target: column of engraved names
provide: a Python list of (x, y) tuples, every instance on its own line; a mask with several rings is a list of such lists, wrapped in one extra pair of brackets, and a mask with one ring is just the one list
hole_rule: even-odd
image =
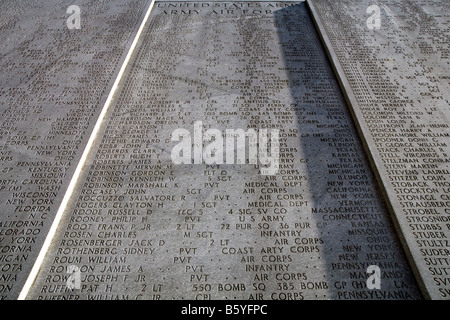
[[(448, 109), (448, 84), (445, 80), (446, 62), (448, 58), (445, 49), (446, 42), (440, 31), (445, 25), (445, 16), (440, 15), (444, 10), (441, 3), (427, 4), (425, 11), (416, 5), (401, 8), (395, 0), (386, 4), (400, 28), (393, 28), (387, 21), (383, 32), (389, 35), (381, 39), (375, 32), (368, 32), (361, 24), (355, 24), (353, 19), (340, 18), (340, 23), (351, 31), (355, 36), (351, 38), (338, 29), (326, 25), (326, 30), (338, 59), (360, 108), (363, 121), (373, 142), (374, 153), (384, 182), (392, 192), (390, 198), (399, 220), (407, 232), (412, 250), (417, 252), (423, 269), (430, 275), (434, 277), (433, 284), (438, 288), (440, 297), (448, 297), (448, 265), (449, 207), (448, 196), (449, 178), (448, 159), (449, 149), (447, 141), (449, 136), (449, 124), (445, 114)], [(322, 19), (334, 19), (330, 13), (321, 12)], [(351, 56), (347, 50), (348, 46), (352, 48)], [(417, 23), (426, 18), (427, 23)]]
[[(1, 13), (7, 23), (3, 25), (1, 39), (3, 46), (2, 53), (0, 85), (1, 117), (0, 142), (0, 193), (2, 213), (0, 220), (0, 289), (1, 299), (13, 299), (17, 296), (33, 264), (59, 205), (60, 200), (74, 170), (99, 111), (99, 106), (105, 98), (105, 93), (140, 16), (143, 3), (136, 0), (130, 8), (113, 8), (89, 1), (83, 1), (78, 4), (85, 10), (86, 26), (78, 30), (68, 30), (65, 21), (67, 7), (48, 2), (43, 4), (2, 3)], [(113, 30), (104, 28), (105, 20), (112, 25), (122, 21), (122, 16), (128, 16), (127, 23), (122, 23), (120, 35)], [(90, 11), (96, 14), (95, 23), (91, 18)], [(84, 39), (91, 39), (87, 44)]]
[[(259, 234), (269, 246), (260, 248), (250, 247), (238, 248), (237, 252), (243, 254), (256, 252), (260, 255), (241, 258), (241, 262), (247, 262), (246, 271), (261, 272), (254, 275), (252, 286), (256, 293), (250, 295), (250, 298), (301, 299), (306, 295), (313, 297), (324, 297), (329, 285), (324, 281), (325, 275), (321, 274), (320, 265), (313, 265), (309, 274), (304, 272), (290, 273), (292, 262), (304, 259), (321, 260), (315, 254), (321, 251), (320, 244), (324, 243), (322, 238), (314, 236), (314, 232), (304, 232), (300, 237), (300, 229), (309, 229), (312, 225), (308, 222), (302, 223), (293, 219), (294, 208), (308, 205), (307, 196), (299, 193), (299, 188), (307, 178), (298, 168), (300, 162), (293, 164), (298, 152), (296, 142), (283, 145), (280, 161), (282, 177), (267, 177), (261, 181), (245, 183), (243, 194), (255, 194), (255, 196), (245, 198), (258, 201), (248, 202), (248, 209), (239, 209), (239, 223), (221, 223), (221, 229), (241, 231), (238, 236), (246, 235), (243, 230), (257, 230)], [(244, 40), (253, 44), (247, 46), (246, 51), (248, 56), (245, 71), (246, 79), (255, 79), (257, 73), (259, 81), (252, 80), (247, 82), (252, 90), (266, 92), (269, 97), (278, 94), (287, 84), (287, 79), (273, 73), (261, 71), (261, 67), (270, 64), (277, 66), (276, 57), (271, 56), (263, 39), (259, 39), (260, 31), (264, 31), (264, 38), (270, 40), (269, 32), (258, 26), (246, 23), (245, 29), (240, 30)], [(240, 99), (235, 101), (240, 110), (253, 110), (249, 117), (250, 127), (267, 127), (278, 128), (292, 124), (293, 117), (291, 112), (286, 111), (286, 104), (263, 97)], [(286, 137), (297, 138), (298, 129), (295, 123), (288, 133), (281, 133)], [(303, 129), (308, 132), (329, 127), (319, 125)], [(225, 239), (222, 252), (228, 254), (230, 241)], [(309, 93), (311, 100), (298, 98), (299, 101), (314, 103), (315, 93)], [(250, 95), (248, 91), (244, 85), (238, 89), (242, 96)], [(221, 85), (239, 81), (222, 77)], [(356, 154), (338, 154), (344, 162), (346, 157), (356, 157)], [(313, 61), (312, 65), (300, 70), (306, 73), (305, 78), (313, 76), (306, 71), (317, 61)], [(235, 291), (246, 289), (245, 283), (235, 285)], [(350, 205), (361, 205), (362, 201), (354, 202), (342, 200)], [(306, 119), (304, 123), (318, 123), (318, 120)], [(238, 52), (231, 52), (229, 56), (236, 56), (242, 59)], [(308, 55), (304, 53), (295, 52), (294, 56), (298, 59), (303, 54)], [(346, 268), (341, 264), (335, 263), (333, 268)], [(366, 176), (355, 176), (355, 179), (367, 179)], [(314, 118), (315, 113), (310, 111), (308, 116)], [(356, 181), (356, 183), (368, 184), (368, 181)], [(236, 252), (236, 247), (231, 247), (232, 253)], [(200, 288), (210, 289), (209, 284)], [(342, 125), (344, 132), (349, 126)], [(229, 210), (230, 215), (237, 210)], [(364, 285), (359, 282), (359, 290)], [(243, 73), (238, 67), (237, 73)], [(312, 266), (303, 266), (306, 270)], [(308, 159), (302, 158), (304, 164)], [(260, 16), (259, 23), (264, 20)], [(347, 179), (344, 175), (339, 179)], [(259, 208), (252, 212), (251, 208)], [(383, 250), (388, 250), (385, 244)], [(252, 36), (258, 40), (254, 42)], [(397, 265), (392, 268), (401, 268)], [(321, 137), (317, 132), (316, 137)], [(346, 259), (343, 254), (341, 259)]]
[[(392, 231), (373, 184), (373, 180), (349, 120), (347, 110), (342, 107), (342, 101), (334, 82), (328, 81), (332, 74), (323, 59), (322, 52), (318, 52), (321, 44), (311, 41), (313, 47), (303, 46), (300, 50), (298, 45), (287, 50), (286, 56), (291, 56), (291, 50), (295, 50), (298, 55), (307, 58), (304, 69), (290, 70), (291, 74), (295, 74), (294, 81), (300, 78), (309, 92), (293, 97), (299, 105), (311, 104), (313, 112), (303, 113), (307, 115), (315, 114), (317, 120), (299, 120), (299, 127), (304, 127), (311, 123), (313, 128), (306, 127), (305, 132), (312, 132), (313, 139), (311, 145), (304, 149), (311, 154), (311, 158), (321, 158), (326, 159), (324, 166), (311, 166), (310, 180), (315, 180), (313, 187), (321, 184), (318, 179), (323, 171), (328, 173), (322, 183), (325, 188), (310, 188), (314, 195), (319, 195), (326, 191), (327, 197), (318, 197), (312, 202), (316, 207), (311, 209), (316, 221), (322, 221), (316, 225), (322, 227), (329, 224), (323, 231), (338, 228), (347, 235), (340, 240), (343, 246), (330, 249), (328, 263), (332, 272), (348, 272), (348, 276), (351, 281), (351, 290), (347, 290), (335, 283), (334, 289), (343, 289), (335, 292), (335, 298), (375, 298), (412, 297), (406, 288), (414, 286), (404, 269), (404, 264), (395, 262), (402, 255), (395, 240), (390, 236)], [(392, 292), (387, 291), (380, 294), (368, 291), (363, 283), (364, 276), (362, 272), (370, 263), (377, 264), (386, 272), (382, 275), (391, 282)], [(317, 154), (317, 140), (325, 144), (321, 147), (326, 155)], [(322, 232), (327, 235), (324, 242), (336, 240), (329, 233)], [(410, 284), (403, 283), (401, 278), (406, 276)], [(357, 235), (362, 236), (362, 241), (353, 238)], [(289, 20), (289, 25), (297, 23)], [(310, 83), (305, 79), (315, 79)], [(363, 245), (348, 245), (356, 243)], [(291, 59), (296, 61), (297, 57)]]
[[(116, 106), (89, 171), (77, 202), (60, 241), (53, 264), (66, 263), (61, 268), (50, 268), (50, 273), (41, 289), (39, 298), (55, 298), (59, 294), (69, 294), (59, 275), (51, 276), (55, 271), (64, 274), (68, 262), (81, 264), (82, 282), (87, 283), (74, 298), (100, 299), (119, 298), (123, 299), (138, 298), (142, 296), (160, 299), (162, 291), (166, 299), (176, 298), (176, 288), (171, 287), (175, 280), (163, 276), (182, 273), (192, 258), (189, 254), (196, 254), (196, 248), (179, 247), (183, 237), (190, 238), (190, 230), (194, 229), (194, 222), (200, 222), (199, 216), (191, 216), (191, 212), (196, 203), (189, 194), (199, 194), (202, 187), (184, 186), (180, 188), (174, 176), (182, 176), (187, 173), (179, 170), (174, 174), (171, 161), (159, 144), (170, 138), (170, 129), (160, 136), (158, 131), (170, 124), (172, 130), (189, 122), (183, 122), (182, 104), (190, 104), (173, 100), (165, 94), (166, 89), (175, 87), (174, 79), (164, 75), (161, 71), (146, 67), (146, 63), (154, 62), (165, 70), (174, 69), (171, 62), (172, 52), (156, 52), (161, 59), (155, 60), (154, 49), (145, 54), (149, 42), (172, 40), (173, 50), (182, 51), (181, 45), (166, 33), (146, 43), (138, 60), (140, 65), (129, 72)], [(170, 239), (170, 248), (161, 253), (158, 258), (164, 260), (154, 264), (155, 259), (145, 257), (153, 255), (156, 246), (164, 247), (165, 239)], [(136, 281), (135, 290), (123, 284)], [(90, 230), (79, 234), (73, 230), (84, 229)], [(211, 236), (211, 232), (201, 232), (202, 236)], [(171, 226), (172, 214), (176, 214), (175, 221)], [(191, 269), (202, 271), (202, 265)], [(177, 206), (170, 206), (171, 201), (177, 201)], [(150, 215), (154, 224), (147, 224)], [(199, 86), (197, 90), (203, 94), (203, 88)], [(119, 294), (130, 291), (134, 294)], [(161, 235), (163, 229), (170, 229)], [(153, 274), (157, 279), (150, 279)], [(90, 222), (87, 225), (79, 222)]]

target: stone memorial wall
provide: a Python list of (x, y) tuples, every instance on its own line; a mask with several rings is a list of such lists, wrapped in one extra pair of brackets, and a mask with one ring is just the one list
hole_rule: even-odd
[[(417, 298), (417, 291), (402, 253), (397, 243), (338, 86), (305, 4), (274, 2), (205, 2), (201, 3), (157, 2), (122, 84), (89, 160), (70, 208), (63, 220), (30, 297), (34, 299), (77, 298), (84, 299), (286, 299)], [(187, 130), (187, 156), (181, 164), (174, 163), (173, 153), (179, 142), (172, 140), (175, 131), (181, 128)], [(366, 270), (372, 264), (381, 268), (383, 285), (380, 291), (367, 290)], [(69, 290), (65, 285), (69, 265), (80, 267), (82, 288), (78, 291)], [(261, 141), (265, 129), (272, 145), (274, 129), (279, 131), (279, 156), (275, 158), (271, 146), (264, 147)], [(239, 163), (237, 143), (239, 129), (247, 133), (244, 162)], [(250, 151), (257, 142), (259, 155), (252, 164)], [(209, 152), (210, 140), (216, 141), (217, 155)], [(273, 157), (269, 164), (262, 163), (264, 151)], [(272, 166), (273, 172), (263, 173)]]
[[(372, 3), (355, 4), (351, 1), (164, 1), (102, 2), (85, 0), (71, 7), (58, 1), (26, 4), (2, 2), (0, 92), (2, 123), (0, 130), (0, 295), (2, 299), (75, 300), (123, 299), (172, 300), (314, 300), (448, 298), (448, 143), (448, 33), (443, 32), (447, 19), (445, 3), (435, 2), (405, 7), (398, 1), (390, 0), (381, 7), (381, 26), (368, 8)], [(81, 8), (81, 25), (71, 18)]]

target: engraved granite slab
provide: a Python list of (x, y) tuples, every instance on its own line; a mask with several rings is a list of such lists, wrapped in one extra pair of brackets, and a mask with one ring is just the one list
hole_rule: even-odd
[(39, 252), (101, 109), (139, 24), (148, 1), (130, 1), (125, 5), (120, 1), (105, 2), (82, 0), (76, 2), (79, 13), (65, 1), (0, 1), (0, 8), (0, 233), (0, 299), (16, 299)]
[(450, 235), (450, 199), (449, 142), (450, 132), (449, 37), (450, 5), (448, 1), (405, 1), (389, 0), (377, 5), (370, 1), (339, 1), (313, 0), (308, 2), (350, 106), (361, 136), (383, 190), (405, 248), (425, 297), (435, 299), (450, 299), (449, 239)]
[[(171, 2), (157, 1), (88, 159), (84, 171), (28, 298), (33, 299), (264, 299), (286, 300), (319, 299), (416, 299), (420, 296), (378, 190), (342, 95), (305, 4), (288, 2)], [(244, 147), (227, 139), (236, 137), (239, 129), (250, 134)], [(369, 266), (377, 267), (380, 276), (367, 272)], [(257, 144), (257, 158), (249, 157)], [(371, 286), (370, 274), (379, 288)], [(238, 156), (244, 151), (244, 161)]]

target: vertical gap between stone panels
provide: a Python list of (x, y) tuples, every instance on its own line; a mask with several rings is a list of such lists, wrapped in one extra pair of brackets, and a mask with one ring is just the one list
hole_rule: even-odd
[(131, 58), (146, 24), (156, 0), (151, 0), (147, 10), (123, 63), (113, 85), (93, 130), (75, 171), (71, 179), (70, 183), (57, 212), (54, 220), (48, 233), (44, 243), (29, 275), (19, 295), (18, 300), (25, 300), (30, 290), (36, 279), (47, 252), (51, 244), (53, 238), (58, 228), (59, 223), (71, 198), (87, 158), (96, 139), (104, 118), (106, 114), (123, 75)]

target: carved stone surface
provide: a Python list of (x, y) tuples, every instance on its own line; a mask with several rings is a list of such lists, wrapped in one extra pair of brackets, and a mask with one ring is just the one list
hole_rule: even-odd
[(148, 1), (129, 1), (126, 5), (121, 1), (102, 2), (82, 0), (76, 2), (81, 11), (81, 29), (72, 29), (71, 11), (68, 3), (63, 1), (0, 1), (0, 227), (0, 299), (16, 299), (39, 252), (92, 129), (108, 94), (122, 60), (142, 18)]
[[(33, 299), (414, 299), (421, 298), (378, 191), (341, 92), (304, 2), (157, 2), (105, 120), (70, 203), (28, 298)], [(261, 161), (263, 150), (259, 150), (257, 162), (206, 164), (207, 159), (197, 152), (201, 146), (207, 152), (211, 142), (198, 142), (211, 128), (225, 135), (228, 129), (247, 131), (251, 129), (261, 136), (264, 129), (273, 135), (279, 130), (279, 162), (275, 174), (262, 174), (267, 165)], [(170, 138), (179, 129), (186, 129), (192, 138), (193, 164), (175, 164), (172, 155), (177, 143)], [(368, 269), (372, 265), (379, 268), (381, 289), (370, 288)], [(237, 149), (233, 146), (224, 150), (224, 158)], [(243, 150), (250, 151), (254, 142), (250, 141)]]
[(449, 105), (450, 97), (449, 74), (449, 33), (450, 5), (448, 1), (408, 1), (386, 0), (379, 6), (372, 6), (372, 1), (340, 1), (312, 0), (311, 9), (347, 97), (363, 140), (383, 191), (386, 196), (400, 236), (425, 296), (434, 299), (450, 299), (449, 239), (450, 235), (450, 188)]

